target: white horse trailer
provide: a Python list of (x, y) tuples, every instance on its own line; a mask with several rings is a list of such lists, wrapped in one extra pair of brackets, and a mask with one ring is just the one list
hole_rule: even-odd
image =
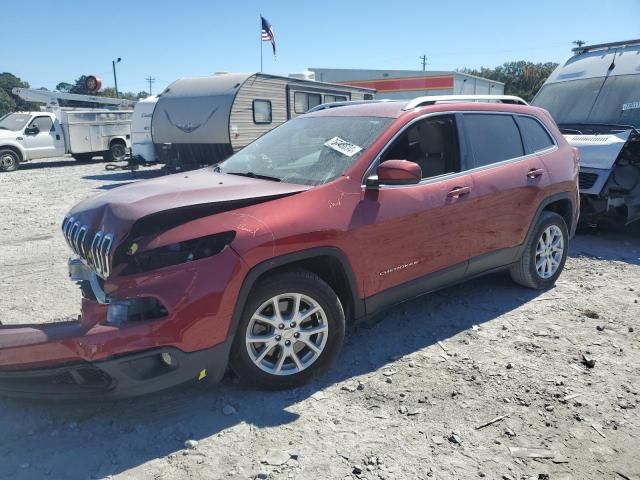
[(325, 103), (340, 101), (373, 99), (375, 91), (367, 88), (297, 79), (259, 73), (227, 73), (207, 77), (185, 78), (175, 81), (160, 94), (153, 110), (151, 125), (151, 133), (158, 161), (165, 164), (171, 172), (218, 163), (272, 129), (292, 118), (305, 113), (316, 106)]

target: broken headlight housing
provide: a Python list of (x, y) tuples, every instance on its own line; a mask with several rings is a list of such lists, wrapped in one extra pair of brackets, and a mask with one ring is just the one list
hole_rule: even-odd
[(138, 244), (134, 241), (128, 245), (123, 259), (126, 265), (121, 275), (130, 275), (143, 273), (174, 265), (186, 263), (215, 255), (223, 251), (235, 237), (235, 232), (229, 231), (185, 241), (138, 253)]

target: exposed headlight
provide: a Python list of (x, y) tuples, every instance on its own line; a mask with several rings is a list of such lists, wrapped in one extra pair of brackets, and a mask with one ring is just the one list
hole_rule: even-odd
[(181, 242), (139, 253), (137, 243), (132, 241), (127, 248), (125, 258), (127, 265), (121, 275), (137, 274), (213, 256), (223, 251), (235, 237), (235, 232), (229, 231)]

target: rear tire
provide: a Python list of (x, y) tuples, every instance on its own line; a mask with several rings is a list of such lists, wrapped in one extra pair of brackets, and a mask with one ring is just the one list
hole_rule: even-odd
[(20, 157), (14, 150), (10, 149), (0, 149), (0, 172), (11, 172), (17, 170), (20, 162)]
[(278, 274), (259, 282), (251, 291), (233, 342), (230, 358), (231, 368), (244, 383), (268, 389), (283, 389), (302, 385), (326, 371), (341, 349), (345, 332), (345, 314), (338, 297), (329, 285), (316, 275), (310, 272), (299, 270)]
[(532, 234), (525, 245), (523, 253), (519, 261), (510, 268), (510, 273), (513, 281), (528, 288), (543, 289), (553, 286), (563, 269), (567, 257), (569, 235), (567, 226), (562, 216), (554, 212), (548, 211), (543, 211), (535, 226)]
[(124, 161), (126, 157), (126, 146), (123, 142), (115, 141), (110, 144), (110, 148), (105, 154), (105, 160), (110, 162), (115, 161), (115, 162)]

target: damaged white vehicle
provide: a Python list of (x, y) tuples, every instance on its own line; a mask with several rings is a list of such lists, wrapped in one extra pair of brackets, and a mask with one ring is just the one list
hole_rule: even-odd
[(640, 220), (640, 39), (620, 42), (580, 47), (573, 50), (575, 54), (552, 73), (531, 103), (546, 109), (551, 113), (569, 143), (581, 151), (579, 183), (581, 196), (581, 220), (584, 224), (593, 225), (608, 223), (623, 225)]

